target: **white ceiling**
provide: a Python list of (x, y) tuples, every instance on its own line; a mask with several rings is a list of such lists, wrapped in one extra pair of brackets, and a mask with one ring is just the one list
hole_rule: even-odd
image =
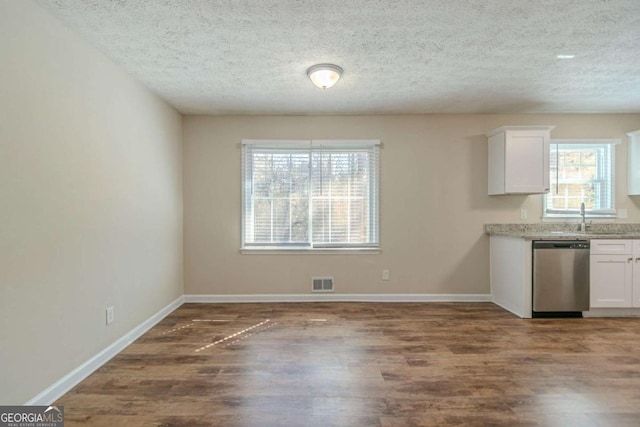
[[(184, 114), (196, 114), (520, 113), (609, 112), (640, 112), (640, 0), (315, 0), (37, 0), (40, 4)], [(330, 90), (317, 89), (306, 76), (307, 67), (324, 61), (342, 66), (345, 76)], [(575, 59), (558, 60), (557, 54), (575, 54)]]

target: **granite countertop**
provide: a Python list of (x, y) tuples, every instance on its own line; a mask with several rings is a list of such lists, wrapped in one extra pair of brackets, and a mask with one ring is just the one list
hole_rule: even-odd
[(528, 239), (529, 240), (559, 240), (602, 239), (623, 239), (640, 238), (640, 224), (633, 223), (594, 224), (589, 226), (587, 232), (582, 232), (578, 231), (580, 225), (575, 223), (565, 224), (540, 223), (538, 224), (485, 224), (485, 230), (486, 234)]

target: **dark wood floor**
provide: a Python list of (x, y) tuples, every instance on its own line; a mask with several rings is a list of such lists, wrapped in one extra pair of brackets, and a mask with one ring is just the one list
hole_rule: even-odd
[(392, 304), (388, 303), (292, 303), (284, 304), (185, 304), (57, 402), (64, 405), (66, 425), (126, 426), (460, 426), (640, 426), (640, 319), (519, 319), (489, 303)]

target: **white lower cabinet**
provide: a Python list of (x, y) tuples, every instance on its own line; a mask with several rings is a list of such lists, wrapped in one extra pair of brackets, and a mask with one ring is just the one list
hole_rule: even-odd
[[(632, 255), (591, 255), (590, 260), (590, 306), (594, 308), (632, 307), (633, 262), (629, 260)], [(635, 275), (640, 277), (640, 273)]]
[(632, 282), (632, 307), (640, 307), (640, 240), (633, 240), (633, 258), (634, 272)]
[(613, 240), (591, 240), (590, 263), (590, 307), (595, 308), (623, 308), (640, 307), (640, 240), (633, 240), (615, 239)]
[(490, 275), (492, 302), (523, 318), (532, 318), (532, 242), (523, 238), (497, 235), (490, 235)]

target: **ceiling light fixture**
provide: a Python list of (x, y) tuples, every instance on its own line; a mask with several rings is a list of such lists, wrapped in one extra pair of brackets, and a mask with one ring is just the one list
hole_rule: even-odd
[(558, 60), (559, 59), (571, 59), (575, 58), (575, 55), (565, 54), (560, 54), (556, 56)]
[(337, 65), (329, 64), (318, 64), (311, 67), (307, 70), (307, 75), (316, 86), (323, 89), (326, 89), (334, 86), (341, 77), (343, 73), (343, 69)]

